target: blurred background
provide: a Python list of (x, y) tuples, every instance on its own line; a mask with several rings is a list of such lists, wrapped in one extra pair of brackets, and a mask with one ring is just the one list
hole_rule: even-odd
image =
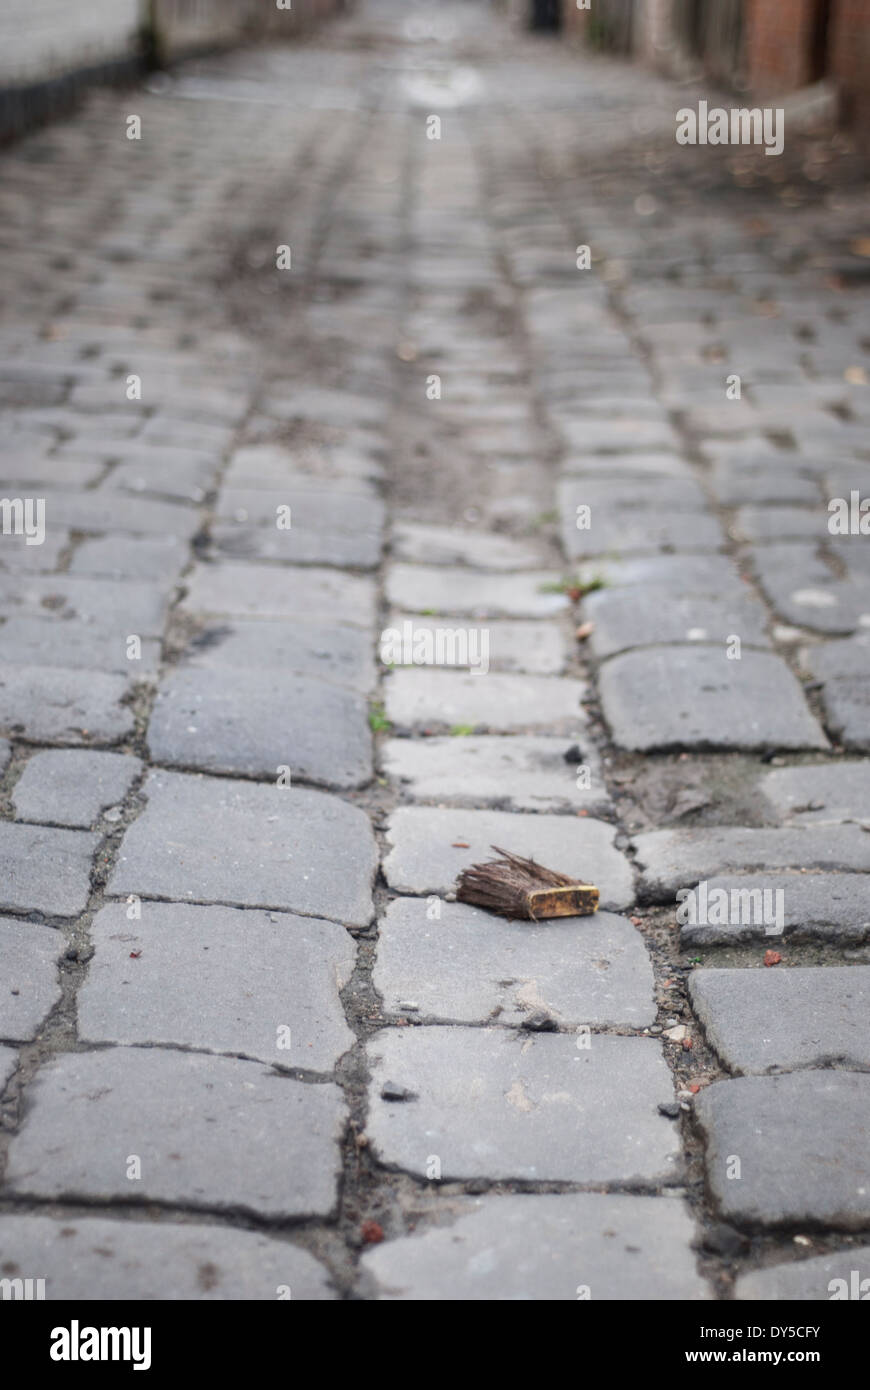
[[(870, 0), (465, 0), (502, 14), (506, 28), (532, 30), (562, 42), (605, 51), (686, 80), (706, 79), (727, 90), (761, 98), (790, 97), (796, 113), (825, 114), (865, 142), (870, 128)], [(356, 0), (0, 0), (0, 139), (64, 108), (83, 84), (118, 77), (207, 50), (276, 35), (302, 36), (330, 17), (353, 8)], [(440, 6), (408, 2), (407, 14), (438, 16)]]

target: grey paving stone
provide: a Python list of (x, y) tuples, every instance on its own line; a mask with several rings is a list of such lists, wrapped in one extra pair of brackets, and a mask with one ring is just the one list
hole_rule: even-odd
[[(600, 502), (594, 505), (590, 502), (591, 482), (570, 478), (562, 481), (558, 488), (558, 504), (562, 519), (562, 543), (570, 559), (659, 550), (694, 551), (717, 550), (724, 538), (718, 520), (704, 510), (678, 509), (656, 501), (653, 494), (648, 499), (632, 498), (628, 490), (621, 500), (606, 501), (607, 492), (602, 490)], [(577, 507), (581, 505), (592, 505), (589, 527), (579, 529)], [(657, 481), (650, 486), (655, 489), (664, 485)], [(673, 484), (679, 490), (685, 484)]]
[(34, 911), (66, 918), (77, 917), (86, 907), (89, 894), (91, 861), (100, 839), (99, 835), (78, 831), (20, 824), (0, 821), (0, 909), (25, 912)]
[(538, 923), (509, 921), (461, 903), (440, 904), (440, 917), (432, 918), (425, 899), (403, 898), (392, 900), (380, 924), (374, 982), (389, 1013), (402, 1013), (407, 1000), (417, 1004), (413, 1018), (461, 1023), (521, 1024), (529, 1015), (543, 1009), (563, 1027), (645, 1027), (655, 1022), (652, 970), (642, 938), (627, 919), (601, 912), (585, 919), (567, 919)]
[(569, 608), (569, 601), (563, 592), (550, 592), (552, 586), (561, 584), (563, 576), (545, 571), (529, 571), (518, 574), (495, 574), (447, 567), (394, 564), (387, 571), (386, 586), (387, 599), (394, 607), (420, 613), (441, 614), (462, 614), (480, 618), (501, 616), (525, 618), (545, 618), (564, 612)]
[[(557, 675), (563, 673), (568, 657), (567, 645), (561, 627), (554, 622), (487, 620), (486, 626), (489, 670), (544, 675)], [(427, 643), (435, 650), (436, 634), (440, 627), (443, 633), (446, 625), (442, 620), (402, 614), (391, 614), (381, 636), (381, 651), (386, 632), (400, 633), (403, 645), (413, 655), (415, 642), (421, 644), (417, 650), (426, 650)], [(473, 660), (478, 663), (481, 648), (463, 645), (461, 641), (453, 647), (455, 656), (463, 658), (465, 667)], [(454, 623), (449, 630), (456, 632), (458, 627)], [(474, 637), (475, 644), (482, 639)]]
[(768, 647), (771, 643), (766, 635), (767, 613), (761, 604), (747, 596), (728, 600), (664, 597), (659, 593), (626, 588), (593, 592), (583, 601), (583, 619), (596, 623), (588, 644), (596, 657), (604, 658), (627, 649), (664, 643), (718, 643), (723, 650), (729, 638), (736, 634), (747, 646)]
[(146, 451), (134, 459), (126, 459), (111, 471), (99, 489), (99, 495), (114, 491), (175, 499), (182, 502), (202, 503), (213, 484), (220, 465), (220, 460), (207, 456), (201, 456), (182, 450), (173, 450), (170, 457), (165, 457), (160, 449)]
[(375, 596), (372, 581), (362, 577), (343, 575), (329, 569), (309, 568), (290, 569), (227, 562), (196, 567), (190, 579), (184, 605), (187, 610), (197, 613), (253, 618), (296, 618), (310, 622), (341, 623), (365, 627), (374, 626)]
[[(870, 1221), (870, 1185), (867, 1181), (866, 1155), (870, 1122), (870, 1075), (838, 1071), (801, 1071), (782, 1076), (746, 1077), (713, 1083), (697, 1096), (694, 1113), (705, 1137), (708, 1181), (715, 1203), (725, 1219), (742, 1226), (769, 1228), (788, 1226), (860, 1231)], [(740, 1160), (740, 1178), (728, 1178), (728, 1171), (735, 1171), (733, 1157)]]
[(279, 1296), (306, 1301), (335, 1299), (326, 1269), (306, 1251), (281, 1239), (274, 1239), (260, 1233), (195, 1223), (113, 1220), (83, 1214), (73, 1218), (7, 1214), (0, 1217), (0, 1238), (5, 1258), (16, 1265), (21, 1278), (36, 1270), (45, 1281), (45, 1300), (155, 1301), (276, 1300)]
[(370, 822), (364, 812), (326, 793), (302, 788), (270, 786), (155, 770), (145, 783), (146, 809), (125, 834), (108, 891), (114, 896), (137, 894), (143, 897), (289, 910), (361, 926), (370, 922), (373, 913), (371, 890), (377, 858)]
[[(70, 543), (70, 532), (59, 528), (47, 529), (43, 544), (30, 546), (24, 536), (4, 535), (0, 536), (0, 572), (7, 572), (19, 576), (23, 573), (38, 572), (49, 572), (56, 569), (62, 552)], [(11, 490), (7, 481), (5, 485), (7, 492)]]
[(193, 666), (175, 670), (161, 684), (146, 735), (152, 758), (158, 763), (207, 771), (276, 778), (281, 765), (291, 768), (291, 777), (340, 788), (360, 787), (372, 778), (372, 754), (367, 702), (357, 693), (302, 676), (290, 676), (276, 668), (242, 669), (222, 668), (218, 681), (212, 672)]
[(465, 673), (428, 667), (399, 668), (392, 673), (385, 687), (385, 709), (390, 720), (400, 728), (463, 726), (500, 731), (546, 727), (552, 731), (571, 732), (587, 721), (581, 702), (588, 692), (584, 682), (558, 677), (491, 673), (487, 671)]
[(677, 455), (666, 452), (633, 453), (600, 455), (592, 454), (575, 454), (561, 460), (561, 473), (571, 476), (618, 478), (634, 477), (642, 479), (660, 478), (694, 480), (690, 465)]
[(721, 460), (714, 465), (711, 475), (712, 486), (720, 505), (728, 507), (755, 504), (820, 504), (819, 482), (796, 471), (788, 471), (777, 463), (771, 464), (763, 458), (739, 466), (734, 459)]
[(743, 649), (740, 659), (728, 659), (725, 646), (685, 647), (672, 646), (615, 655), (600, 669), (599, 688), (605, 715), (616, 744), (625, 749), (648, 752), (672, 749), (765, 751), (773, 749), (797, 750), (827, 748), (826, 737), (807, 707), (801, 686), (778, 655)]
[(651, 451), (679, 451), (680, 440), (671, 426), (665, 422), (628, 418), (603, 420), (589, 417), (583, 418), (563, 417), (558, 424), (568, 449), (590, 453), (607, 453), (622, 454), (630, 450)]
[[(79, 1035), (84, 1041), (138, 1044), (171, 1044), (203, 1051), (229, 1053), (276, 1065), (328, 1073), (354, 1041), (338, 997), (353, 969), (355, 953), (352, 937), (336, 923), (283, 914), (176, 903), (147, 903), (139, 920), (127, 920), (125, 904), (110, 904), (96, 916), (91, 931), (95, 952), (78, 999)], [(288, 1046), (281, 1029), (291, 1029)], [(176, 988), (178, 980), (186, 981), (183, 993)]]
[(844, 677), (830, 680), (825, 685), (822, 696), (826, 724), (833, 738), (849, 751), (870, 752), (870, 693), (864, 678)]
[(61, 992), (57, 974), (58, 959), (65, 949), (66, 941), (59, 931), (30, 922), (24, 922), (11, 918), (0, 918), (0, 1037), (17, 1041), (31, 1040), (50, 1011), (60, 998)]
[(692, 887), (702, 881), (729, 874), (759, 872), (770, 874), (786, 868), (805, 869), (817, 868), (862, 873), (870, 872), (870, 845), (865, 832), (858, 826), (810, 826), (783, 829), (726, 827), (652, 831), (635, 837), (636, 862), (641, 869), (641, 893), (645, 900), (663, 902), (672, 900), (680, 887)]
[(584, 504), (590, 507), (592, 530), (602, 515), (625, 517), (633, 523), (632, 513), (638, 513), (640, 519), (650, 511), (673, 512), (681, 514), (694, 514), (706, 512), (708, 505), (703, 489), (695, 479), (639, 478), (625, 479), (609, 473), (603, 477), (572, 478), (560, 484), (559, 495), (562, 503), (575, 523), (577, 504)]
[(86, 742), (94, 744), (116, 743), (133, 731), (134, 723), (133, 713), (123, 702), (129, 688), (126, 678), (112, 673), (79, 671), (47, 666), (14, 667), (4, 663), (0, 667), (0, 729), (37, 742)]
[(744, 506), (739, 508), (733, 526), (733, 533), (737, 540), (755, 543), (765, 543), (794, 539), (813, 538), (817, 541), (824, 541), (828, 535), (828, 515), (819, 500), (817, 495), (811, 499), (814, 505), (802, 506)]
[[(799, 1301), (830, 1301), (836, 1298), (866, 1299), (870, 1284), (863, 1282), (870, 1278), (870, 1246), (857, 1247), (750, 1272), (737, 1279), (734, 1296), (737, 1301), (769, 1300), (786, 1302)], [(834, 1281), (845, 1281), (845, 1289)]]
[(277, 530), (276, 521), (282, 508), (291, 506), (291, 525), (283, 535), (289, 540), (295, 529), (332, 534), (352, 534), (358, 530), (379, 536), (384, 524), (385, 508), (382, 499), (351, 491), (345, 495), (341, 482), (335, 479), (327, 488), (320, 488), (314, 483), (287, 485), (283, 483), (275, 489), (222, 487), (217, 501), (216, 516), (223, 524), (239, 527), (261, 526)]
[(363, 1256), (362, 1267), (377, 1282), (373, 1296), (381, 1300), (546, 1301), (577, 1300), (581, 1295), (596, 1300), (702, 1300), (710, 1296), (697, 1272), (691, 1246), (693, 1226), (684, 1204), (666, 1197), (565, 1193), (557, 1195), (509, 1195), (457, 1202), (453, 1222), (376, 1246)]
[(476, 569), (514, 572), (523, 569), (540, 569), (542, 561), (542, 547), (491, 532), (467, 530), (445, 526), (403, 522), (395, 525), (392, 534), (392, 552), (398, 561), (428, 565), (466, 565)]
[(690, 998), (712, 1046), (728, 1068), (739, 1075), (835, 1064), (856, 1070), (870, 1070), (870, 965), (819, 968), (694, 970), (689, 978)]
[(870, 825), (870, 762), (842, 760), (830, 763), (775, 769), (765, 774), (760, 783), (760, 790), (782, 819), (790, 825), (833, 824), (851, 821)]
[(170, 585), (130, 582), (109, 587), (101, 580), (65, 574), (48, 576), (0, 576), (0, 597), (6, 617), (41, 618), (56, 625), (77, 621), (105, 628), (112, 627), (120, 636), (135, 633), (143, 637), (160, 637), (165, 623)]
[(139, 758), (125, 754), (67, 749), (37, 752), (31, 756), (12, 792), (12, 798), (17, 820), (89, 829), (104, 810), (122, 801), (143, 767)]
[(244, 670), (272, 670), (314, 678), (367, 693), (373, 689), (377, 680), (371, 637), (358, 629), (343, 626), (303, 622), (259, 620), (235, 620), (208, 626), (192, 641), (185, 654), (186, 661), (202, 669), (220, 671), (229, 668)]
[[(764, 924), (764, 898), (759, 899), (758, 894), (781, 892), (782, 897), (768, 899), (775, 922), (777, 901), (782, 903), (783, 932), (778, 934), (787, 939), (825, 941), (835, 945), (870, 940), (870, 876), (859, 873), (803, 873), (779, 874), (767, 872), (711, 879), (707, 885), (709, 902), (714, 891), (724, 890), (737, 905), (729, 924), (703, 922), (687, 923), (681, 927), (681, 944), (685, 947), (761, 942), (770, 934)], [(743, 897), (731, 898), (734, 892), (751, 895), (746, 910), (742, 908)]]
[[(509, 737), (463, 737), (388, 740), (382, 748), (382, 764), (386, 774), (401, 783), (405, 794), (418, 801), (449, 802), (460, 805), (531, 811), (598, 809), (609, 802), (596, 749), (584, 739), (516, 735)], [(577, 747), (582, 755), (578, 763), (566, 761), (565, 753)]]
[(391, 848), (383, 865), (388, 884), (397, 891), (417, 895), (443, 894), (453, 891), (457, 875), (472, 864), (494, 858), (493, 844), (600, 887), (602, 909), (618, 910), (630, 904), (634, 896), (632, 870), (626, 858), (614, 848), (615, 828), (593, 819), (568, 816), (521, 814), (497, 811), (404, 807), (394, 811), (386, 831)]
[[(79, 1200), (136, 1199), (211, 1209), (252, 1211), (272, 1218), (328, 1214), (334, 1206), (344, 1105), (336, 1085), (301, 1083), (263, 1068), (259, 1063), (151, 1048), (111, 1048), (92, 1053), (65, 1054), (42, 1067), (28, 1092), (28, 1111), (10, 1150), (5, 1182), (13, 1193)], [(131, 1180), (126, 1176), (129, 1154), (141, 1159), (141, 1180)]]
[(752, 560), (761, 589), (779, 616), (791, 624), (824, 634), (849, 634), (860, 626), (862, 618), (870, 612), (870, 594), (867, 584), (839, 578), (834, 571), (819, 558), (815, 544), (793, 542), (760, 546), (752, 550)]
[[(556, 1033), (521, 1034), (500, 1028), (421, 1027), (380, 1031), (367, 1045), (372, 1065), (368, 1135), (381, 1162), (425, 1177), (429, 1156), (440, 1159), (442, 1178), (581, 1182), (654, 1181), (675, 1177), (679, 1171), (679, 1145), (672, 1123), (658, 1113), (657, 1106), (673, 1099), (673, 1084), (658, 1043), (650, 1039), (587, 1034), (584, 1040)], [(418, 1098), (399, 1104), (381, 1099), (380, 1090), (387, 1080), (412, 1092)], [(592, 1044), (578, 1049), (577, 1040)]]
[(63, 490), (89, 487), (98, 480), (105, 466), (102, 460), (77, 459), (64, 455), (49, 457), (38, 457), (32, 453), (23, 456), (16, 451), (16, 455), (4, 462), (4, 478), (6, 483), (20, 481), (35, 485), (60, 486)]
[[(235, 433), (235, 428), (206, 421), (201, 412), (196, 419), (185, 420), (158, 407), (157, 413), (146, 420), (136, 441), (146, 446), (166, 444), (173, 448), (205, 448), (222, 455), (228, 447)], [(102, 428), (104, 416), (100, 413), (100, 427)]]
[(245, 488), (305, 485), (309, 486), (339, 480), (343, 491), (358, 490), (360, 496), (374, 496), (371, 481), (382, 477), (383, 469), (370, 454), (334, 445), (310, 445), (302, 449), (289, 449), (273, 444), (259, 444), (242, 447), (234, 452), (224, 478), (225, 486)]
[(275, 382), (262, 404), (263, 412), (283, 420), (309, 420), (322, 421), (340, 426), (363, 424), (379, 426), (385, 418), (385, 406), (382, 400), (332, 388), (306, 386), (301, 388), (291, 379), (285, 383)]
[(121, 493), (88, 490), (83, 492), (67, 492), (55, 491), (46, 493), (46, 525), (89, 533), (116, 533), (172, 535), (182, 540), (190, 540), (200, 525), (199, 514), (192, 505), (128, 496)]
[(831, 641), (821, 646), (808, 649), (804, 654), (804, 663), (811, 673), (823, 682), (821, 696), (826, 724), (832, 736), (847, 749), (864, 752), (870, 750), (870, 697), (868, 683), (870, 675), (870, 637), (864, 632), (851, 639)]
[(601, 558), (580, 567), (580, 576), (586, 580), (599, 578), (609, 589), (627, 587), (645, 592), (657, 592), (681, 600), (688, 592), (696, 598), (741, 599), (747, 595), (747, 585), (741, 578), (731, 557), (715, 553), (708, 554), (648, 555), (619, 559)]
[(261, 561), (292, 565), (329, 565), (341, 568), (373, 569), (380, 563), (382, 540), (380, 531), (336, 532), (326, 529), (305, 528), (294, 521), (292, 527), (283, 531), (262, 525), (216, 524), (211, 527), (212, 540), (219, 556), (242, 561)]
[(870, 677), (870, 633), (862, 632), (849, 639), (837, 639), (804, 649), (801, 654), (803, 666), (812, 674), (823, 681), (844, 677)]
[(159, 667), (161, 651), (160, 641), (152, 638), (141, 638), (139, 656), (134, 659), (128, 658), (128, 639), (131, 635), (142, 636), (120, 618), (108, 618), (93, 622), (76, 620), (61, 622), (49, 617), (10, 617), (0, 630), (0, 660), (34, 666), (42, 665), (123, 674), (140, 679), (153, 675)]
[(70, 563), (70, 573), (76, 575), (138, 580), (174, 578), (186, 564), (189, 556), (187, 545), (175, 535), (158, 536), (124, 537), (101, 536), (83, 540), (77, 547)]

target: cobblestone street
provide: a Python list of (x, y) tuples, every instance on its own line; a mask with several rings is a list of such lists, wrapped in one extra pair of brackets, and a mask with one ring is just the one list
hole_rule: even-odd
[[(699, 92), (639, 68), (511, 30), (496, 10), (468, 1), (426, 8), (372, 0), (311, 37), (192, 60), (135, 88), (98, 90), (78, 113), (0, 150), (2, 497), (44, 500), (44, 536), (16, 534), (6, 506), (0, 564), (0, 1278), (45, 1278), (49, 1298), (330, 1300), (829, 1299), (832, 1279), (870, 1278), (870, 765), (870, 499), (870, 199), (847, 141), (787, 132), (784, 153), (677, 145), (673, 115)], [(456, 877), (499, 845), (601, 888), (598, 914), (539, 923), (508, 921), (455, 900)]]

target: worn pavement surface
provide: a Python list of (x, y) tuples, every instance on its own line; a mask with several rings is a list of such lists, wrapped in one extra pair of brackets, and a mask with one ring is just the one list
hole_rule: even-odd
[[(33, 135), (0, 156), (3, 497), (45, 502), (45, 539), (29, 545), (10, 508), (0, 540), (0, 1278), (46, 1278), (49, 1297), (378, 1299), (827, 1298), (830, 1279), (870, 1269), (870, 764), (870, 544), (857, 519), (870, 486), (868, 207), (847, 143), (787, 135), (785, 154), (677, 147), (672, 132), (688, 88), (510, 30), (483, 5), (438, 6), (436, 15), (374, 0), (310, 41), (197, 61), (136, 91), (99, 93), (76, 118)], [(452, 900), (456, 873), (500, 844), (601, 885), (598, 916), (537, 925), (503, 922)], [(829, 503), (855, 494), (855, 534), (831, 533)]]

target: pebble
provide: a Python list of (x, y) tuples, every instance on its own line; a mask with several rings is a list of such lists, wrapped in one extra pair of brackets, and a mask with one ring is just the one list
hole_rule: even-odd
[(729, 1257), (737, 1256), (745, 1252), (749, 1247), (749, 1239), (730, 1226), (724, 1223), (715, 1223), (704, 1232), (700, 1246), (706, 1251)]
[(391, 1081), (386, 1081), (382, 1087), (380, 1094), (382, 1099), (392, 1102), (405, 1102), (417, 1099), (417, 1094), (409, 1089)]
[(679, 1117), (680, 1111), (680, 1106), (676, 1101), (670, 1102), (660, 1103), (657, 1108), (659, 1113), (666, 1117), (674, 1119)]
[(558, 1022), (548, 1013), (544, 1010), (537, 1010), (523, 1020), (521, 1027), (527, 1031), (544, 1032), (558, 1032)]

